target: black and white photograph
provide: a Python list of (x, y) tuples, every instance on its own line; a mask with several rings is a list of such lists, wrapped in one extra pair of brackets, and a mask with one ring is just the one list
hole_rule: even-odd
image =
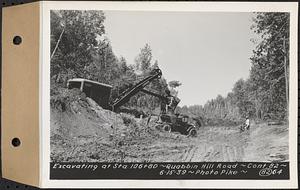
[[(159, 170), (158, 177), (179, 178), (191, 169), (199, 175), (193, 176), (190, 172), (188, 179), (195, 178), (200, 179), (208, 176), (218, 179), (232, 178), (253, 179), (264, 176), (276, 179), (289, 179), (289, 163), (290, 159), (289, 144), (290, 42), (290, 12), (272, 12), (170, 11), (104, 10), (100, 9), (86, 10), (50, 10), (50, 160), (51, 166), (50, 175), (58, 169), (69, 169), (78, 168), (94, 171), (104, 166), (117, 169), (144, 168), (154, 167), (159, 163), (164, 170)], [(265, 169), (256, 174), (251, 174), (251, 169)], [(102, 174), (107, 176), (88, 178), (96, 179), (113, 175), (113, 173)], [(144, 179), (143, 173), (137, 173), (137, 179)], [(130, 172), (119, 178), (131, 176)], [(57, 176), (52, 179), (61, 179)]]

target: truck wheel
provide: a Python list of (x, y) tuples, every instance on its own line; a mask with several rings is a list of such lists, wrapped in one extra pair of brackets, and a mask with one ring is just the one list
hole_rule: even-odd
[(163, 128), (163, 130), (167, 132), (171, 132), (171, 126), (169, 125), (164, 125)]
[(191, 129), (189, 132), (188, 136), (190, 136), (195, 137), (197, 133), (195, 129)]
[(243, 132), (245, 130), (245, 126), (243, 125), (241, 125), (240, 128), (240, 132)]
[(162, 130), (162, 125), (160, 124), (155, 124), (155, 126), (154, 127), (159, 130)]

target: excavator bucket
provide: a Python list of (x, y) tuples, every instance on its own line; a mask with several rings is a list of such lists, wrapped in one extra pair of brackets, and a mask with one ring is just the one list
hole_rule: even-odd
[(97, 82), (85, 79), (79, 78), (74, 78), (76, 79), (72, 79), (68, 80), (68, 84), (67, 84), (69, 89), (75, 88), (79, 88), (80, 90), (86, 94), (86, 96), (91, 98), (92, 99), (103, 108), (106, 109), (111, 109), (110, 105), (109, 104), (109, 100), (111, 92), (112, 86), (111, 86), (107, 84)]

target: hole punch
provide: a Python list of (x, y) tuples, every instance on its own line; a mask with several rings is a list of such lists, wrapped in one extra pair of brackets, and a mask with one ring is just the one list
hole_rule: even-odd
[(13, 43), (16, 45), (18, 45), (22, 43), (22, 38), (19, 36), (15, 36), (13, 39)]
[(11, 143), (12, 143), (13, 146), (16, 147), (20, 146), (21, 142), (19, 138), (13, 138)]

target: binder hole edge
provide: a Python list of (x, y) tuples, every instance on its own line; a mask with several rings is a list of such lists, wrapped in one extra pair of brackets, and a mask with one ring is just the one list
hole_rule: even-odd
[(11, 144), (15, 147), (17, 147), (21, 145), (21, 142), (19, 138), (13, 138), (11, 142)]
[(13, 40), (13, 44), (18, 45), (22, 43), (22, 38), (19, 36), (14, 36)]

